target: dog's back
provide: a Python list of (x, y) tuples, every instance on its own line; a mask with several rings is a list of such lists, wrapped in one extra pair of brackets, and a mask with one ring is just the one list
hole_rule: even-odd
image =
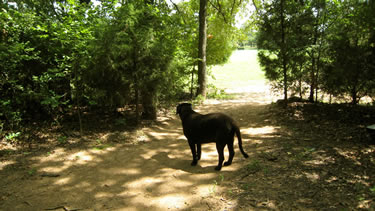
[(200, 158), (201, 150), (201, 144), (206, 143), (212, 142), (216, 142), (216, 146), (219, 156), (219, 165), (214, 169), (220, 170), (222, 166), (222, 162), (224, 161), (224, 155), (223, 151), (226, 145), (228, 147), (229, 153), (229, 157), (228, 161), (223, 164), (226, 165), (230, 165), (232, 162), (235, 153), (233, 147), (234, 137), (235, 133), (238, 139), (239, 147), (241, 151), (245, 158), (249, 157), (244, 151), (242, 147), (242, 143), (241, 134), (239, 128), (235, 122), (232, 118), (224, 114), (220, 113), (212, 113), (203, 115), (198, 113), (193, 110), (191, 104), (184, 103), (177, 106), (177, 113), (180, 117), (182, 122), (183, 130), (184, 134), (188, 140), (192, 152), (193, 158), (192, 165), (196, 165)]
[(196, 112), (193, 112), (185, 118), (183, 122), (184, 134), (189, 138), (196, 140), (200, 140), (201, 143), (215, 142), (218, 136), (233, 137), (234, 133), (233, 127), (235, 123), (233, 119), (226, 115), (221, 113), (212, 113), (203, 115)]

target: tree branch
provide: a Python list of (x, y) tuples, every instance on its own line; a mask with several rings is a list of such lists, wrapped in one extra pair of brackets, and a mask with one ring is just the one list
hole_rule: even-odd
[(256, 0), (252, 0), (252, 2), (255, 8), (255, 9), (257, 13), (259, 9), (255, 1)]
[(177, 4), (175, 3), (171, 0), (169, 0), (175, 8), (178, 13), (181, 14), (182, 19), (184, 23), (185, 25), (186, 23), (186, 22), (182, 12), (180, 10)]
[(229, 24), (226, 18), (226, 14), (223, 12), (221, 8), (222, 8), (220, 3), (218, 2), (217, 1), (218, 7), (213, 3), (212, 4), (211, 0), (208, 0), (208, 1), (215, 10), (222, 16), (225, 23), (228, 24)]

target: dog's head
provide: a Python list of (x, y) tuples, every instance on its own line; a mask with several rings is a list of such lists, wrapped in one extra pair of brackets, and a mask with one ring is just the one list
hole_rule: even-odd
[(180, 115), (184, 113), (186, 111), (191, 111), (192, 109), (192, 104), (188, 103), (182, 103), (178, 105), (176, 110), (176, 114)]

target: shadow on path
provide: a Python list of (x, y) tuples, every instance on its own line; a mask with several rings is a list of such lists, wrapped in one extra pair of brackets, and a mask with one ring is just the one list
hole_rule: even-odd
[[(251, 94), (244, 97), (226, 101), (209, 101), (195, 109), (202, 113), (221, 111), (233, 117), (240, 124), (244, 149), (250, 155), (248, 159), (243, 158), (235, 141), (236, 154), (232, 165), (224, 168), (219, 172), (213, 170), (217, 163), (217, 155), (214, 143), (202, 146), (202, 158), (198, 166), (190, 166), (191, 154), (186, 140), (183, 135), (180, 120), (175, 116), (167, 116), (149, 127), (144, 127), (137, 136), (142, 140), (137, 144), (128, 144), (127, 136), (118, 131), (117, 138), (123, 138), (125, 142), (82, 148), (57, 147), (53, 151), (2, 158), (0, 169), (0, 210), (43, 210), (47, 209), (120, 210), (260, 210), (268, 209), (273, 210), (310, 210), (370, 209), (374, 207), (375, 187), (374, 147), (352, 142), (338, 142), (330, 138), (324, 139), (317, 129), (310, 133), (306, 128), (315, 126), (306, 120), (291, 126), (275, 118), (273, 107), (268, 104), (250, 101)], [(306, 129), (301, 131), (299, 125)]]

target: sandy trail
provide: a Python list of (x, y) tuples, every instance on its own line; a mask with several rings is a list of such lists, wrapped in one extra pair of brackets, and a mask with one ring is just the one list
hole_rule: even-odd
[[(3, 160), (0, 169), (0, 210), (43, 210), (47, 209), (64, 210), (82, 209), (87, 210), (216, 210), (224, 209), (230, 210), (238, 206), (236, 200), (224, 198), (221, 194), (221, 187), (218, 182), (230, 182), (230, 178), (246, 161), (242, 156), (235, 141), (236, 156), (232, 165), (224, 168), (219, 172), (213, 170), (217, 163), (217, 154), (214, 144), (204, 145), (202, 149), (202, 158), (198, 166), (190, 167), (191, 157), (190, 150), (183, 134), (180, 120), (174, 115), (161, 117), (157, 123), (150, 127), (142, 128), (142, 134), (143, 142), (135, 145), (116, 144), (100, 149), (91, 148), (81, 149), (57, 148), (47, 154), (37, 155), (27, 155), (23, 158)], [(240, 123), (244, 139), (244, 149), (251, 155), (251, 141), (246, 135), (254, 125), (262, 123), (263, 119), (257, 116), (263, 112), (267, 103), (272, 100), (268, 91), (258, 87), (254, 89), (249, 87), (246, 94), (241, 94), (237, 99), (224, 101), (209, 100), (203, 105), (195, 109), (203, 113), (220, 111), (230, 115)]]
[[(233, 117), (240, 124), (244, 149), (250, 157), (247, 159), (243, 158), (235, 141), (235, 155), (232, 166), (224, 166), (219, 173), (213, 169), (218, 164), (215, 144), (202, 145), (202, 159), (197, 166), (191, 166), (191, 153), (182, 131), (181, 122), (175, 114), (161, 116), (157, 122), (134, 131), (113, 131), (92, 130), (92, 134), (88, 134), (71, 142), (55, 146), (61, 134), (50, 134), (53, 139), (48, 148), (35, 148), (31, 151), (19, 151), (9, 154), (0, 154), (0, 210), (154, 210), (328, 210), (374, 210), (375, 205), (374, 160), (375, 147), (364, 142), (366, 137), (360, 135), (353, 137), (355, 130), (328, 118), (314, 111), (320, 107), (306, 104), (304, 116), (301, 109), (280, 110), (268, 104), (278, 98), (271, 95), (266, 85), (244, 87), (240, 90), (225, 90), (234, 93), (245, 90), (232, 100), (207, 100), (203, 105), (195, 107), (197, 111), (204, 113), (220, 111)], [(315, 106), (310, 114), (307, 109)], [(225, 156), (229, 157), (226, 149)]]
[[(360, 210), (375, 210), (374, 156), (375, 146), (365, 144), (362, 139), (367, 137), (354, 136), (353, 128), (318, 113), (313, 112), (309, 113), (307, 108), (319, 109), (319, 106), (311, 105), (304, 110), (300, 107), (286, 111), (278, 111), (268, 105), (282, 96), (273, 96), (264, 82), (241, 78), (225, 91), (235, 95), (235, 100), (208, 100), (202, 105), (194, 108), (201, 113), (222, 112), (231, 116), (240, 124), (243, 141), (243, 146), (250, 158), (244, 160), (235, 141), (235, 155), (232, 166), (225, 167), (219, 172), (213, 170), (217, 163), (217, 155), (214, 143), (202, 146), (202, 159), (197, 166), (191, 167), (191, 153), (182, 131), (181, 122), (175, 114), (161, 116), (156, 123), (135, 131), (101, 131), (94, 129), (82, 138), (68, 136), (68, 143), (58, 145), (60, 134), (50, 134), (50, 146), (41, 149), (38, 143), (32, 151), (16, 151), (8, 153), (0, 147), (0, 210), (171, 210)], [(242, 51), (239, 59), (248, 59), (247, 53)], [(255, 67), (247, 65), (251, 72)], [(238, 67), (237, 71), (245, 71)], [(225, 156), (229, 157), (226, 149)]]

